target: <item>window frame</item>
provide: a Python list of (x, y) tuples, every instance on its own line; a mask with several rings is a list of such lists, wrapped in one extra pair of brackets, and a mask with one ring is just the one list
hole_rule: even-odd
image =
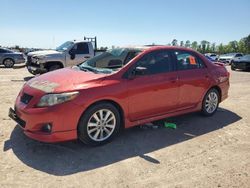
[[(202, 60), (200, 56), (194, 52), (186, 50), (182, 50), (176, 49), (177, 50), (172, 50), (172, 56), (175, 63), (174, 62), (175, 66), (175, 70), (178, 71), (196, 70), (204, 69), (208, 67), (207, 66), (206, 63)], [(193, 56), (197, 59), (199, 64), (203, 66), (201, 67), (194, 68), (184, 69), (179, 69), (178, 67), (178, 63), (177, 54), (176, 56), (175, 52), (187, 53)]]
[(172, 50), (166, 49), (159, 49), (161, 50), (157, 50), (151, 51), (142, 55), (136, 62), (134, 62), (124, 74), (122, 77), (123, 78), (129, 79), (128, 78), (130, 77), (128, 76), (132, 74), (132, 70), (133, 72), (137, 66), (139, 61), (146, 56), (152, 53), (155, 53), (165, 51), (169, 54), (170, 64), (171, 68), (170, 69), (172, 70), (165, 72), (161, 72), (154, 74), (148, 74), (142, 75), (139, 77), (147, 76), (151, 76), (155, 75), (164, 74), (172, 72), (175, 72), (176, 71), (176, 67), (174, 58), (172, 52)]
[[(2, 50), (0, 51), (1, 54), (8, 53), (8, 51), (4, 49), (0, 49), (0, 50)], [(1, 51), (2, 51), (2, 52)]]
[[(73, 47), (74, 51), (75, 54), (78, 55), (89, 54), (89, 49), (90, 51), (89, 46), (90, 45), (86, 42), (79, 42), (81, 43), (76, 43)], [(78, 53), (78, 45), (86, 45), (87, 47), (87, 52), (81, 53), (82, 52)], [(75, 45), (76, 47), (76, 49), (74, 49)]]

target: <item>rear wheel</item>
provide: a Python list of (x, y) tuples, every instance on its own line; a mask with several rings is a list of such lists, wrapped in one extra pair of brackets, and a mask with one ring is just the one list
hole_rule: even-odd
[(53, 71), (61, 68), (62, 67), (58, 64), (54, 64), (56, 65), (51, 65), (48, 70), (50, 71), (48, 72)]
[(121, 124), (121, 118), (119, 112), (116, 107), (109, 103), (101, 103), (93, 106), (88, 109), (82, 116), (79, 122), (78, 127), (78, 138), (84, 143), (88, 145), (99, 145), (104, 144), (112, 140), (112, 139), (118, 132), (120, 128)]
[(203, 115), (207, 116), (211, 116), (217, 111), (219, 103), (219, 100), (220, 96), (218, 90), (217, 90), (213, 88), (214, 89), (210, 89), (205, 96), (203, 100), (202, 107), (202, 111)]
[(3, 63), (6, 68), (12, 68), (13, 67), (15, 63), (13, 59), (8, 58), (4, 60)]

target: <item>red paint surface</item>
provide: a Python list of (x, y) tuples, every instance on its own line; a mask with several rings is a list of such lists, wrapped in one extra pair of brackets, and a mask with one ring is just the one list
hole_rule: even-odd
[[(16, 100), (15, 106), (17, 115), (27, 123), (24, 129), (25, 134), (31, 138), (45, 142), (56, 142), (77, 139), (77, 128), (78, 122), (81, 116), (88, 107), (98, 101), (107, 100), (115, 102), (122, 109), (124, 118), (125, 128), (131, 127), (140, 124), (168, 117), (182, 114), (201, 110), (201, 104), (204, 96), (211, 87), (218, 86), (221, 91), (221, 100), (227, 98), (229, 86), (229, 75), (224, 66), (217, 64), (212, 64), (200, 54), (191, 50), (185, 48), (171, 47), (153, 47), (141, 53), (119, 71), (111, 75), (79, 71), (68, 68), (63, 69), (42, 75), (31, 80), (28, 83), (35, 81), (48, 81), (58, 83), (59, 87), (55, 88), (54, 93), (58, 93), (72, 91), (79, 91), (80, 95), (73, 100), (68, 102), (50, 107), (38, 108), (36, 106), (40, 99), (45, 93), (39, 90), (32, 88), (27, 84), (23, 87)], [(140, 57), (149, 52), (162, 49), (181, 49), (191, 51), (200, 57), (206, 65), (206, 68), (201, 69), (177, 71), (146, 76), (138, 77), (134, 79), (126, 79), (122, 77), (126, 72)], [(34, 96), (30, 103), (26, 105), (20, 102), (20, 97), (24, 92)], [(41, 127), (45, 123), (53, 124), (52, 133), (48, 134), (41, 131)]]

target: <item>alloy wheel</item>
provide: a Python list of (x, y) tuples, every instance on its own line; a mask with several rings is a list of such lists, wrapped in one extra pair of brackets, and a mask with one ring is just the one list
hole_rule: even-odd
[(100, 142), (101, 141), (103, 141), (107, 139), (111, 136), (115, 129), (116, 123), (116, 118), (114, 114), (111, 110), (106, 109), (102, 109), (97, 111), (89, 118), (89, 120), (87, 124), (87, 131), (88, 135), (92, 140)]
[(211, 114), (217, 109), (218, 103), (218, 96), (216, 92), (210, 92), (207, 96), (205, 103), (205, 108), (207, 112), (207, 113)]

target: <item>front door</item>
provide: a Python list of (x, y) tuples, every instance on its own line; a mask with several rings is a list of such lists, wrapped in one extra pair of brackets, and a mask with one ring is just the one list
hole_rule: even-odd
[(173, 65), (171, 59), (170, 53), (165, 50), (161, 50), (146, 54), (139, 60), (135, 64), (132, 69), (135, 69), (135, 67), (143, 67), (147, 69), (144, 75), (137, 75), (132, 79), (127, 80), (128, 93), (129, 97), (129, 117), (131, 121), (134, 121), (159, 115), (174, 111), (177, 107), (178, 103), (178, 93), (179, 91), (177, 77), (177, 72), (173, 70)]
[(80, 42), (82, 43), (76, 43), (72, 48), (70, 51), (72, 53), (67, 53), (66, 56), (66, 64), (67, 68), (69, 66), (73, 66), (79, 64), (83, 62), (88, 58), (90, 58), (89, 48), (88, 43), (84, 42)]

